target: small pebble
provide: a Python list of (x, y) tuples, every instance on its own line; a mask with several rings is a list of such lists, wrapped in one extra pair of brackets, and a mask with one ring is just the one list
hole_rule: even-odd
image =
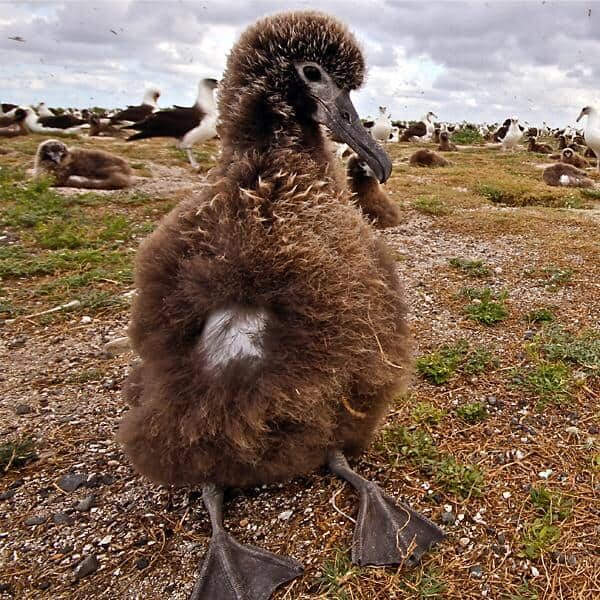
[(554, 471), (551, 469), (547, 469), (547, 470), (539, 472), (538, 474), (540, 478), (548, 480)]
[(75, 578), (79, 580), (88, 576), (95, 572), (98, 569), (99, 565), (97, 558), (93, 554), (83, 559), (76, 568), (74, 572)]
[(92, 322), (93, 321), (92, 317), (88, 316), (82, 316), (80, 322), (83, 324), (88, 324)]
[(33, 409), (30, 405), (22, 403), (17, 405), (16, 406), (14, 410), (15, 414), (20, 416), (32, 413)]
[(285, 521), (289, 520), (293, 513), (293, 510), (288, 510), (281, 512), (278, 516), (279, 519)]
[(533, 578), (538, 577), (540, 574), (539, 570), (534, 566), (532, 564), (531, 569), (531, 573)]
[(149, 561), (146, 557), (142, 557), (138, 559), (137, 559), (135, 563), (135, 565), (138, 570), (142, 570), (149, 566)]
[(86, 512), (90, 510), (94, 503), (95, 499), (94, 494), (90, 494), (76, 504), (75, 509), (80, 512)]
[(482, 565), (475, 565), (471, 567), (469, 572), (471, 577), (475, 579), (481, 579), (483, 576), (483, 570), (481, 566)]
[(73, 520), (70, 516), (65, 513), (61, 512), (57, 513), (55, 513), (52, 518), (53, 522), (56, 524), (72, 524)]
[(443, 513), (442, 511), (441, 519), (444, 524), (454, 524), (456, 520), (456, 516), (453, 512), (445, 511)]
[(39, 515), (36, 515), (25, 519), (24, 524), (28, 526), (33, 526), (40, 525), (46, 522), (47, 518), (47, 517)]
[(467, 547), (470, 543), (470, 538), (466, 537), (461, 537), (459, 540), (460, 545), (464, 547)]
[(509, 499), (511, 496), (512, 495), (510, 491), (506, 491), (502, 493), (502, 497), (505, 499)]
[(87, 479), (87, 475), (74, 473), (70, 473), (62, 476), (58, 481), (58, 485), (63, 491), (68, 492), (73, 492), (86, 483)]
[(3, 500), (8, 500), (14, 497), (14, 496), (16, 492), (15, 490), (10, 490), (10, 489), (0, 493), (0, 501)]

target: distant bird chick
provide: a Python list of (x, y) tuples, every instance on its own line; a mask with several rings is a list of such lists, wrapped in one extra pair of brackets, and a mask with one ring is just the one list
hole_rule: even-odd
[(443, 151), (447, 152), (450, 151), (452, 152), (457, 151), (457, 147), (454, 143), (450, 141), (450, 137), (448, 131), (441, 131), (439, 134), (439, 142), (438, 151)]
[(560, 162), (565, 164), (569, 164), (579, 169), (584, 169), (590, 166), (588, 162), (585, 158), (578, 154), (571, 148), (567, 147), (561, 151), (560, 158)]
[(356, 203), (367, 217), (373, 221), (374, 227), (381, 229), (398, 225), (401, 219), (401, 215), (398, 205), (391, 201), (378, 181), (376, 176), (365, 160), (354, 154), (349, 160), (347, 166), (348, 181), (350, 190), (355, 196)]
[(409, 164), (412, 166), (427, 167), (441, 167), (450, 165), (450, 162), (446, 159), (433, 151), (425, 149), (421, 149), (412, 154), (409, 160)]
[(552, 152), (553, 148), (548, 144), (538, 143), (536, 137), (532, 136), (528, 138), (528, 142), (527, 151), (535, 153), (544, 154), (548, 154)]
[(54, 185), (58, 187), (72, 187), (92, 189), (119, 189), (131, 186), (132, 182), (132, 172), (130, 167), (124, 159), (104, 151), (67, 147), (62, 141), (51, 139), (41, 143), (38, 147), (35, 160), (34, 171), (36, 176), (45, 174), (54, 178)]
[(594, 186), (594, 181), (587, 177), (586, 173), (570, 164), (558, 163), (546, 168), (543, 173), (543, 181), (550, 186), (569, 187), (575, 187), (588, 188)]

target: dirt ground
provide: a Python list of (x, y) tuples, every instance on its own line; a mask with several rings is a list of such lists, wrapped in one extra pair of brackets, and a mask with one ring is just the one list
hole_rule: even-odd
[[(417, 366), (409, 392), (397, 400), (377, 441), (355, 467), (378, 482), (388, 494), (415, 507), (444, 527), (449, 537), (414, 569), (358, 568), (348, 562), (357, 496), (347, 485), (323, 471), (285, 485), (231, 491), (225, 509), (226, 525), (239, 540), (299, 559), (305, 566), (305, 575), (278, 590), (276, 599), (322, 598), (344, 600), (403, 598), (496, 599), (592, 599), (600, 597), (600, 207), (599, 194), (545, 187), (539, 167), (548, 158), (522, 151), (504, 156), (496, 147), (471, 146), (448, 155), (452, 166), (432, 170), (409, 167), (405, 160), (417, 145), (388, 144), (395, 167), (387, 192), (402, 208), (402, 224), (380, 233), (395, 254), (410, 310)], [(106, 343), (125, 335), (132, 292), (131, 266), (137, 245), (175, 203), (199, 190), (219, 148), (216, 142), (198, 150), (201, 172), (194, 172), (170, 141), (80, 141), (81, 146), (108, 148), (130, 159), (138, 178), (132, 191), (93, 193), (34, 188), (23, 177), (42, 137), (30, 136), (0, 142), (0, 241), (0, 599), (183, 599), (188, 597), (207, 547), (211, 529), (197, 488), (172, 489), (151, 484), (135, 473), (113, 437), (126, 407), (120, 390), (134, 356), (129, 352), (107, 351)], [(77, 301), (65, 309), (38, 314)]]

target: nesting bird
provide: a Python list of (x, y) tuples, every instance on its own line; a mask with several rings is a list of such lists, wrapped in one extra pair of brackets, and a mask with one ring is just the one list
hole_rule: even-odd
[(347, 166), (347, 173), (350, 191), (355, 195), (356, 202), (362, 211), (373, 223), (376, 228), (381, 229), (398, 225), (401, 219), (401, 215), (398, 205), (391, 201), (379, 183), (373, 171), (365, 160), (354, 154), (349, 160)]
[(584, 138), (587, 145), (594, 153), (597, 159), (597, 169), (600, 173), (600, 114), (597, 109), (591, 106), (586, 106), (581, 111), (577, 119), (577, 123), (585, 116), (587, 116), (587, 122), (584, 131)]
[(538, 142), (535, 136), (530, 136), (528, 139), (527, 151), (535, 153), (543, 154), (547, 154), (552, 153), (553, 149), (550, 145), (541, 143)]
[(198, 164), (192, 155), (191, 148), (197, 143), (209, 140), (216, 136), (217, 111), (214, 96), (214, 90), (218, 87), (215, 79), (206, 78), (199, 81), (197, 98), (194, 105), (190, 107), (177, 107), (156, 112), (145, 119), (128, 127), (128, 129), (136, 129), (138, 133), (131, 135), (126, 141), (137, 140), (156, 137), (172, 137), (178, 139), (178, 147), (186, 152), (192, 168), (197, 168)]
[(399, 141), (405, 141), (424, 140), (431, 139), (435, 130), (435, 126), (432, 120), (433, 117), (438, 117), (432, 112), (430, 111), (424, 115), (421, 120), (408, 126), (402, 133)]
[(264, 599), (279, 585), (302, 572), (299, 562), (238, 543), (224, 528), (222, 518), (223, 488), (283, 482), (326, 465), (360, 493), (352, 557), (355, 564), (411, 564), (444, 535), (439, 528), (407, 506), (399, 507), (375, 485), (351, 470), (344, 454), (357, 455), (370, 443), (391, 401), (406, 380), (410, 363), (406, 308), (392, 257), (330, 170), (336, 164), (320, 128), (323, 123), (365, 161), (380, 183), (389, 178), (392, 162), (363, 127), (349, 96), (362, 83), (366, 68), (355, 37), (336, 20), (312, 11), (267, 16), (245, 31), (229, 55), (219, 95), (221, 155), (201, 192), (178, 205), (139, 249), (136, 266), (136, 288), (129, 336), (142, 361), (131, 373), (126, 391), (131, 405), (118, 435), (135, 467), (156, 482), (179, 485), (202, 484), (204, 501), (210, 515), (213, 535), (192, 599), (222, 600), (235, 598)]
[[(36, 133), (48, 135), (71, 136), (76, 136), (80, 134), (84, 126), (87, 126), (87, 122), (78, 120), (75, 124), (66, 116), (68, 120), (61, 120), (63, 117), (44, 117), (40, 118), (31, 107), (19, 107), (27, 113), (23, 121), (25, 127), (31, 133)], [(54, 122), (53, 119), (59, 119), (59, 121)]]
[(544, 169), (543, 174), (543, 181), (550, 186), (571, 187), (579, 187), (588, 188), (593, 186), (593, 180), (587, 177), (586, 173), (570, 164), (557, 163)]
[(409, 162), (410, 166), (429, 167), (441, 167), (450, 165), (450, 162), (442, 156), (428, 149), (421, 149), (410, 155)]
[(35, 175), (50, 175), (54, 180), (54, 185), (60, 187), (72, 187), (92, 189), (119, 189), (129, 187), (132, 183), (132, 172), (130, 167), (124, 159), (104, 151), (67, 147), (62, 141), (51, 139), (39, 144), (36, 154), (34, 169)]
[(457, 147), (454, 143), (450, 141), (450, 137), (448, 131), (441, 131), (439, 134), (439, 142), (438, 151), (446, 151), (446, 152), (450, 151), (452, 152), (457, 151)]

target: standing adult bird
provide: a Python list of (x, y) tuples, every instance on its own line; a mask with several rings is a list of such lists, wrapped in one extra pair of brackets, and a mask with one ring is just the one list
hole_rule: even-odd
[(366, 66), (355, 37), (334, 19), (317, 12), (291, 12), (264, 18), (245, 31), (229, 56), (219, 95), (221, 156), (202, 191), (177, 206), (138, 251), (136, 271), (136, 289), (129, 335), (141, 359), (127, 385), (131, 408), (121, 424), (119, 436), (136, 469), (157, 482), (180, 485), (201, 484), (214, 533), (192, 598), (211, 600), (265, 600), (277, 586), (302, 573), (299, 562), (238, 543), (225, 531), (222, 520), (223, 488), (251, 486), (285, 481), (327, 465), (359, 491), (359, 504), (352, 555), (355, 564), (412, 564), (443, 534), (439, 528), (407, 506), (399, 506), (376, 485), (352, 471), (344, 455), (358, 455), (371, 441), (390, 403), (406, 381), (410, 360), (406, 309), (393, 257), (354, 205), (350, 194), (333, 172), (336, 163), (321, 127), (325, 124), (337, 138), (346, 142), (367, 164), (379, 182), (388, 180), (392, 166), (389, 157), (365, 130), (349, 96), (362, 84)]
[(131, 105), (110, 117), (111, 124), (118, 124), (125, 125), (134, 123), (143, 120), (154, 112), (158, 110), (157, 102), (162, 92), (157, 88), (152, 87), (145, 90), (141, 105)]
[(502, 149), (505, 152), (509, 150), (514, 151), (518, 143), (522, 138), (524, 134), (522, 129), (519, 125), (519, 121), (517, 117), (512, 117), (508, 126), (506, 133), (503, 137), (501, 141)]
[(185, 150), (192, 167), (197, 169), (198, 165), (192, 154), (191, 148), (197, 143), (209, 140), (217, 135), (216, 127), (217, 111), (214, 96), (214, 91), (219, 83), (214, 79), (206, 78), (199, 81), (197, 98), (194, 105), (190, 107), (179, 107), (163, 110), (155, 113), (143, 120), (128, 127), (139, 132), (129, 137), (127, 141), (156, 137), (172, 137), (177, 139), (179, 148)]
[(389, 141), (392, 130), (392, 124), (389, 113), (387, 115), (387, 108), (380, 106), (379, 109), (379, 115), (375, 120), (371, 130), (372, 135), (377, 141), (384, 142)]
[(577, 123), (585, 116), (587, 116), (587, 122), (584, 131), (584, 138), (587, 145), (595, 154), (597, 161), (597, 169), (600, 173), (600, 115), (597, 109), (591, 106), (586, 106), (581, 111), (577, 119)]

